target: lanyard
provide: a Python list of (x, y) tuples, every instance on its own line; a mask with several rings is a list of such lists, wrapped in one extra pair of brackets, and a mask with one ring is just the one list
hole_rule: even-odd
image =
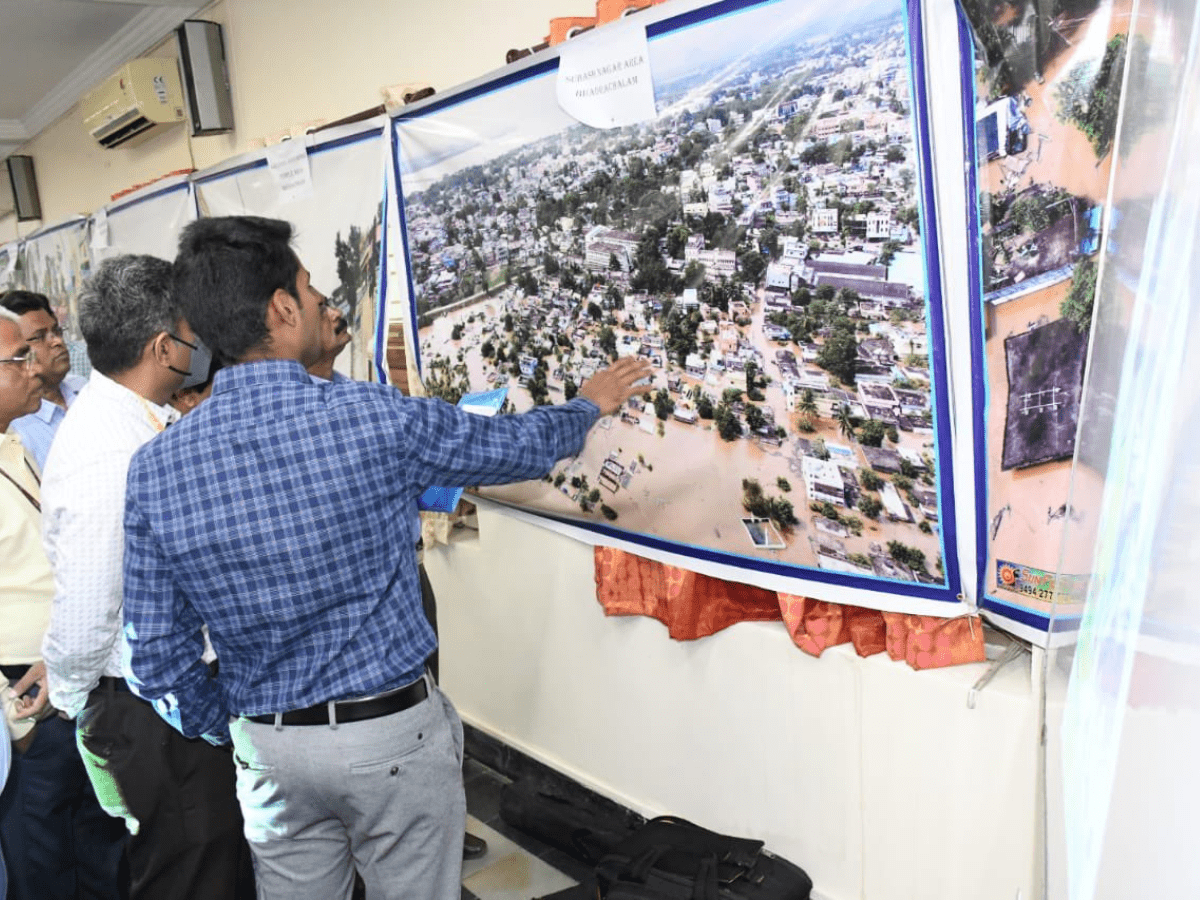
[(143, 408), (149, 423), (156, 433), (162, 433), (170, 422), (164, 422), (158, 418), (148, 402), (140, 395), (136, 395)]
[[(40, 513), (41, 509), (39, 500), (31, 494), (10, 474), (2, 468), (0, 468), (0, 473), (12, 483), (25, 497), (34, 507)], [(37, 481), (37, 477), (26, 459), (26, 465)]]

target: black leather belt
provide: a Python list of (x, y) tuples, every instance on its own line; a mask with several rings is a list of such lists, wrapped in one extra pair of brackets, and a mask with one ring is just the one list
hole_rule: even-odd
[(103, 690), (113, 692), (121, 692), (132, 693), (125, 679), (111, 676), (101, 676), (96, 690)]
[[(345, 723), (376, 718), (405, 710), (425, 700), (428, 695), (428, 688), (424, 677), (405, 686), (374, 697), (359, 700), (339, 701), (333, 704), (337, 723)], [(294, 726), (313, 725), (326, 725), (330, 723), (329, 704), (324, 703), (301, 709), (282, 713), (282, 724)], [(265, 724), (276, 724), (276, 714), (269, 713), (244, 717), (250, 721)]]

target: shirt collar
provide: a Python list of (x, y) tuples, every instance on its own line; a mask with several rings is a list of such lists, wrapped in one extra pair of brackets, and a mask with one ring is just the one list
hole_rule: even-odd
[(42, 421), (48, 424), (51, 423), (57, 413), (65, 414), (64, 410), (56, 404), (48, 400), (43, 398), (40, 402), (39, 408), (32, 414)]
[(109, 399), (142, 416), (148, 409), (164, 426), (178, 420), (180, 413), (169, 405), (160, 405), (143, 397), (130, 389), (97, 371), (94, 371), (88, 383), (90, 391)]
[[(68, 409), (73, 403), (82, 387), (86, 385), (87, 381), (69, 374), (59, 383), (59, 389)], [(33, 414), (47, 424), (51, 424), (56, 415), (65, 415), (65, 409), (46, 399), (42, 399), (38, 409)]]
[(68, 407), (73, 403), (80, 390), (86, 385), (87, 380), (78, 376), (69, 373), (58, 386)]
[(312, 385), (312, 380), (299, 361), (287, 359), (265, 359), (226, 367), (219, 370), (214, 377), (213, 388), (214, 395), (236, 390), (242, 387), (260, 384), (291, 382)]

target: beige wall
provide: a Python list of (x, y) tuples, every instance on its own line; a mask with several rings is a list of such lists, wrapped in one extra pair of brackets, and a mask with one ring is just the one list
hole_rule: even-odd
[[(224, 25), (236, 127), (232, 134), (192, 139), (186, 125), (174, 127), (135, 148), (101, 149), (85, 132), (77, 109), (71, 110), (16, 152), (34, 156), (44, 220), (17, 224), (14, 214), (0, 218), (0, 244), (77, 214), (91, 212), (109, 202), (112, 194), (178, 169), (208, 167), (260, 144), (263, 138), (314, 120), (332, 121), (381, 103), (381, 87), (422, 81), (443, 90), (502, 66), (507, 49), (534, 45), (547, 34), (549, 18), (566, 13), (586, 13), (590, 4), (579, 0), (522, 0), (518, 3), (469, 2), (449, 3), (432, 0), (341, 0), (333, 5), (323, 0), (219, 0), (197, 15)], [(173, 35), (146, 55), (179, 57)]]

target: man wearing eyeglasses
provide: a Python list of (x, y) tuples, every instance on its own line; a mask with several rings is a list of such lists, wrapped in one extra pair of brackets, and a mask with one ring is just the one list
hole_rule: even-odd
[(63, 331), (45, 295), (23, 290), (12, 290), (0, 296), (0, 305), (18, 316), (23, 335), (33, 353), (34, 374), (40, 383), (42, 392), (40, 406), (31, 414), (18, 418), (11, 426), (21, 438), (27, 450), (32, 453), (39, 467), (44, 467), (51, 444), (58, 427), (86, 380), (70, 373), (71, 362), (69, 350), (63, 339)]
[(170, 293), (171, 263), (150, 256), (124, 255), (104, 261), (79, 295), (80, 323), (94, 372), (56, 435), (43, 478), (43, 537), (54, 575), (54, 601), (43, 648), (52, 703), (77, 722), (77, 738), (87, 771), (106, 810), (129, 826), (130, 900), (235, 900), (254, 896), (250, 856), (242, 835), (231, 755), (200, 740), (189, 740), (171, 729), (145, 701), (131, 694), (122, 675), (121, 660), (127, 648), (121, 632), (124, 544), (122, 527), (129, 460), (179, 416), (167, 403), (176, 391), (207, 379), (208, 351), (199, 343)]
[[(49, 620), (54, 588), (52, 572), (41, 542), (41, 501), (38, 468), (9, 426), (13, 420), (37, 408), (40, 396), (35, 360), (17, 315), (0, 306), (0, 430), (5, 432), (0, 443), (0, 662), (1, 686), (13, 686), (4, 701), (17, 738), (11, 772), (0, 796), (0, 845), (8, 866), (8, 900), (37, 900), (47, 897), (117, 898), (123, 896), (119, 877), (125, 829), (100, 809), (76, 747), (73, 723), (57, 716), (47, 702), (45, 668), (41, 659), (41, 642)], [(8, 733), (0, 728), (0, 740), (8, 741)]]

